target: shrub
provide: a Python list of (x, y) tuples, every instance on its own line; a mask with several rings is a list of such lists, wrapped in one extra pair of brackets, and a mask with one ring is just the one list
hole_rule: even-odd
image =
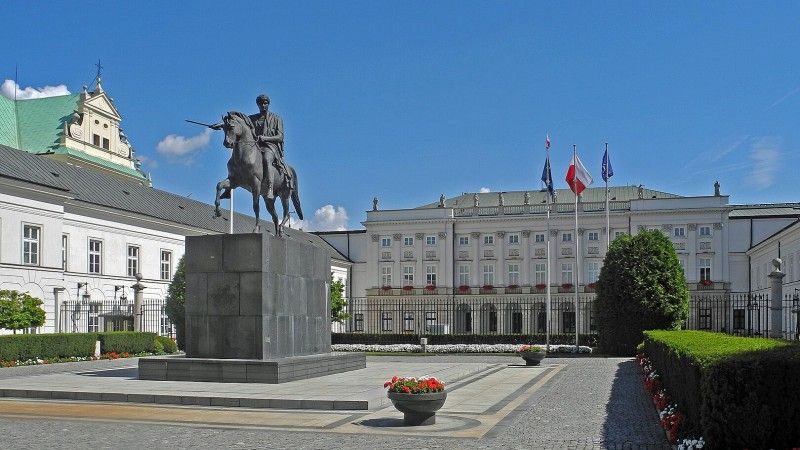
[(717, 333), (694, 331), (647, 331), (645, 335), (645, 352), (660, 375), (666, 389), (686, 414), (685, 431), (692, 435), (702, 435), (713, 448), (790, 448), (800, 443), (800, 408), (795, 407), (800, 401), (800, 385), (794, 380), (800, 371), (800, 345), (772, 339), (736, 337)]
[(0, 360), (20, 360), (75, 357), (88, 357), (94, 355), (97, 333), (65, 333), (63, 334), (29, 334), (0, 336)]
[(185, 257), (181, 257), (176, 268), (173, 278), (168, 289), (165, 306), (166, 312), (170, 320), (175, 327), (178, 347), (185, 350), (185, 304), (186, 280)]
[(41, 308), (42, 300), (31, 296), (27, 293), (22, 293), (12, 290), (0, 290), (0, 328), (10, 329), (15, 331), (21, 329), (39, 327), (45, 324), (45, 311)]
[[(160, 346), (161, 350), (161, 353), (174, 353), (178, 351), (177, 345), (175, 341), (171, 338), (163, 336), (155, 336), (155, 346), (157, 351)], [(160, 353), (158, 350), (156, 353)]]
[(597, 285), (596, 311), (599, 348), (601, 352), (613, 355), (632, 356), (635, 352), (636, 345), (642, 341), (644, 329), (678, 329), (688, 315), (688, 293), (683, 272), (671, 242), (660, 231), (643, 231), (635, 236), (623, 235), (613, 241), (604, 262)]
[(98, 339), (101, 343), (101, 353), (128, 353), (133, 354), (145, 352), (151, 353), (155, 353), (156, 347), (156, 333), (121, 331), (119, 332), (107, 332), (98, 334)]

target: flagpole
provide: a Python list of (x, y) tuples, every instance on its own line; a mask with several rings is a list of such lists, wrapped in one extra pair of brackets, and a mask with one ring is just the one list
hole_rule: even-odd
[(608, 143), (605, 143), (605, 149), (606, 161), (604, 169), (606, 176), (604, 176), (605, 182), (605, 194), (606, 222), (606, 226), (607, 240), (606, 238), (607, 252), (610, 246), (610, 227), (609, 204), (609, 198), (608, 177), (607, 175), (608, 171), (608, 167), (610, 164), (610, 157), (608, 154)]
[[(546, 230), (547, 241), (546, 258), (547, 256), (546, 277), (546, 350), (546, 354), (548, 354), (550, 350), (550, 335), (551, 313), (551, 256), (550, 217), (552, 202), (551, 194), (548, 187), (547, 198), (547, 232)], [(549, 156), (549, 146), (546, 150), (548, 170), (550, 165)], [(552, 174), (550, 183), (552, 184)]]
[(579, 347), (579, 328), (578, 324), (579, 320), (578, 305), (579, 264), (579, 247), (578, 224), (578, 202), (577, 183), (576, 185), (578, 169), (576, 145), (573, 143), (573, 164), (575, 168), (573, 175), (572, 186), (575, 198), (574, 202), (575, 222), (575, 232), (574, 236), (575, 248), (575, 277), (574, 290), (575, 296), (574, 300), (575, 318), (575, 351), (577, 354)]

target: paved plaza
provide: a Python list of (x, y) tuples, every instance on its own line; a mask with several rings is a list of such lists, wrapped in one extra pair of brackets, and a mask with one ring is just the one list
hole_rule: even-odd
[[(656, 422), (656, 414), (642, 388), (638, 368), (631, 358), (547, 358), (541, 367), (521, 367), (521, 359), (511, 356), (444, 355), (440, 356), (368, 357), (367, 369), (281, 385), (136, 381), (136, 359), (5, 369), (0, 370), (0, 388), (5, 396), (0, 402), (0, 431), (8, 448), (158, 448), (167, 446), (177, 448), (586, 448), (667, 448), (664, 436)], [(448, 400), (437, 416), (437, 424), (426, 427), (400, 427), (402, 416), (386, 401), (382, 381), (392, 375), (425, 374), (441, 377), (448, 385)], [(85, 396), (68, 398), (53, 392), (83, 392)], [(231, 406), (213, 406), (234, 398), (240, 400)], [(336, 402), (350, 402), (352, 409), (336, 408)], [(95, 392), (109, 393), (106, 397), (92, 397)]]

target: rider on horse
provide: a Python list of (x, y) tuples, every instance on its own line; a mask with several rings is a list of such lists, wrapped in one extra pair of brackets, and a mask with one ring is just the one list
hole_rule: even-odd
[[(284, 131), (282, 119), (276, 114), (269, 111), (270, 98), (266, 95), (262, 94), (256, 98), (256, 103), (259, 109), (259, 113), (249, 116), (254, 126), (254, 133), (264, 161), (264, 175), (268, 182), (269, 186), (266, 196), (271, 199), (274, 198), (273, 187), (274, 189), (274, 180), (271, 171), (268, 170), (268, 166), (271, 162), (269, 156), (270, 152), (274, 157), (274, 165), (285, 177), (287, 186), (291, 189), (292, 185), (291, 172), (287, 167), (284, 158)], [(223, 123), (211, 125), (211, 128), (218, 130), (222, 129)]]

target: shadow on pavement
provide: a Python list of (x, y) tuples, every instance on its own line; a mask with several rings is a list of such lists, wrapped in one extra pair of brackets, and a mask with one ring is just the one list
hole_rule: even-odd
[(85, 372), (78, 373), (77, 375), (95, 377), (112, 377), (117, 378), (138, 379), (138, 368), (134, 367), (132, 368), (128, 368), (114, 369)]
[(606, 405), (606, 417), (603, 427), (603, 442), (610, 448), (649, 448), (653, 449), (670, 448), (663, 432), (658, 423), (658, 416), (644, 389), (637, 364), (634, 359), (629, 359), (618, 364), (609, 399)]

